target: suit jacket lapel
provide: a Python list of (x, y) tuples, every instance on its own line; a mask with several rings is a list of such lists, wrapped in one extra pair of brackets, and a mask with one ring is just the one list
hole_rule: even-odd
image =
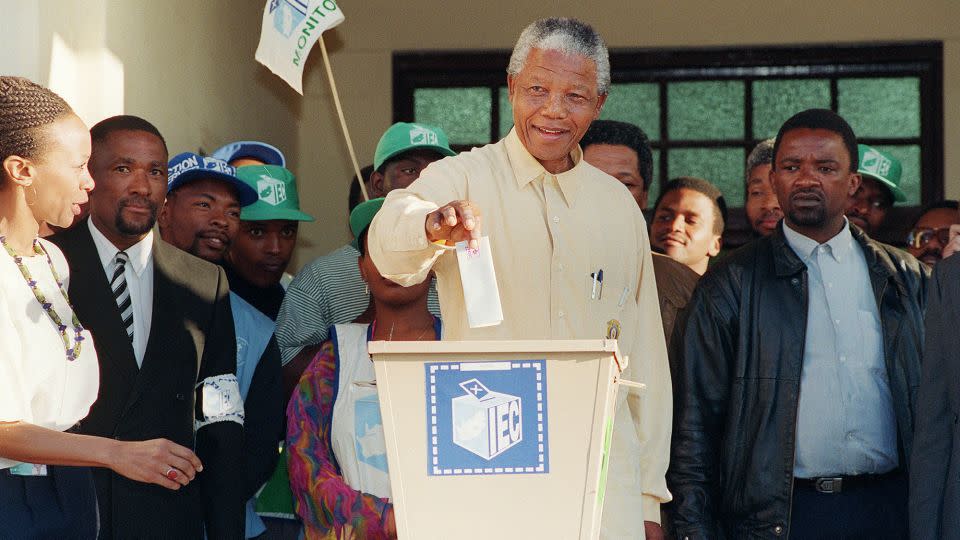
[(86, 223), (82, 222), (73, 228), (71, 238), (62, 245), (63, 251), (70, 256), (71, 275), (69, 293), (71, 302), (76, 308), (82, 323), (91, 330), (94, 337), (100, 363), (120, 373), (123, 379), (132, 386), (139, 372), (131, 341), (124, 330), (120, 313), (101, 263), (97, 249)]
[(170, 279), (170, 262), (166, 256), (168, 246), (155, 233), (153, 244), (153, 263), (154, 267), (152, 321), (146, 349), (133, 394), (131, 396), (130, 403), (134, 402), (140, 394), (144, 386), (155, 380), (154, 372), (170, 367), (166, 363), (170, 360), (165, 352), (167, 342), (172, 330), (184, 316), (181, 310), (181, 291)]

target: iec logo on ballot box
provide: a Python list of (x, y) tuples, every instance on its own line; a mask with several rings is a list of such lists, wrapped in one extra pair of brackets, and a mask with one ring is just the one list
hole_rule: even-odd
[(481, 475), (549, 472), (547, 417), (546, 360), (485, 362), (429, 362), (425, 364), (427, 400), (428, 475)]

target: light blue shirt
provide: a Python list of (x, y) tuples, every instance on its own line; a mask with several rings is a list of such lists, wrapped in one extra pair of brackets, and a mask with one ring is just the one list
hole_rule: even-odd
[[(235, 328), (237, 352), (237, 377), (242, 399), (246, 402), (254, 374), (261, 357), (273, 335), (274, 327), (274, 322), (238, 295), (231, 291), (229, 295)], [(266, 528), (262, 520), (255, 510), (255, 496), (246, 502), (245, 511), (245, 523), (246, 533), (245, 538), (253, 538), (265, 532)]]
[(796, 458), (793, 475), (800, 478), (883, 473), (898, 467), (896, 421), (885, 363), (881, 324), (865, 257), (846, 224), (840, 233), (822, 245), (784, 225), (784, 234), (789, 245), (808, 268), (808, 310), (796, 434)]

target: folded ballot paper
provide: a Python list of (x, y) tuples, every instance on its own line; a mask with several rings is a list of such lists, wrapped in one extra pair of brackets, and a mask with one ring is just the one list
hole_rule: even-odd
[(465, 307), (470, 328), (476, 328), (499, 325), (503, 320), (503, 315), (489, 240), (487, 236), (480, 238), (479, 249), (469, 249), (467, 241), (457, 242), (456, 251), (461, 277)]

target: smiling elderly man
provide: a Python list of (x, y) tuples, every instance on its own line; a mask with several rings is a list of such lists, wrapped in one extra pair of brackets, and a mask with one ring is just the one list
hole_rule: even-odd
[[(620, 325), (620, 350), (634, 359), (627, 377), (647, 384), (644, 394), (622, 392), (615, 423), (601, 536), (612, 538), (631, 538), (660, 537), (659, 504), (670, 499), (665, 482), (671, 421), (671, 387), (646, 228), (639, 208), (622, 183), (584, 162), (578, 143), (603, 106), (610, 85), (608, 50), (593, 28), (575, 19), (538, 19), (523, 31), (510, 58), (507, 80), (515, 127), (502, 141), (432, 163), (409, 188), (391, 192), (372, 226), (369, 241), (372, 258), (382, 274), (404, 285), (419, 283), (435, 270), (444, 318), (444, 339), (582, 339), (607, 337), (609, 325)], [(450, 247), (459, 240), (480, 241), (481, 234), (489, 236), (503, 307), (504, 322), (497, 327), (469, 328), (457, 260)], [(585, 276), (603, 270), (603, 293), (593, 299)]]

